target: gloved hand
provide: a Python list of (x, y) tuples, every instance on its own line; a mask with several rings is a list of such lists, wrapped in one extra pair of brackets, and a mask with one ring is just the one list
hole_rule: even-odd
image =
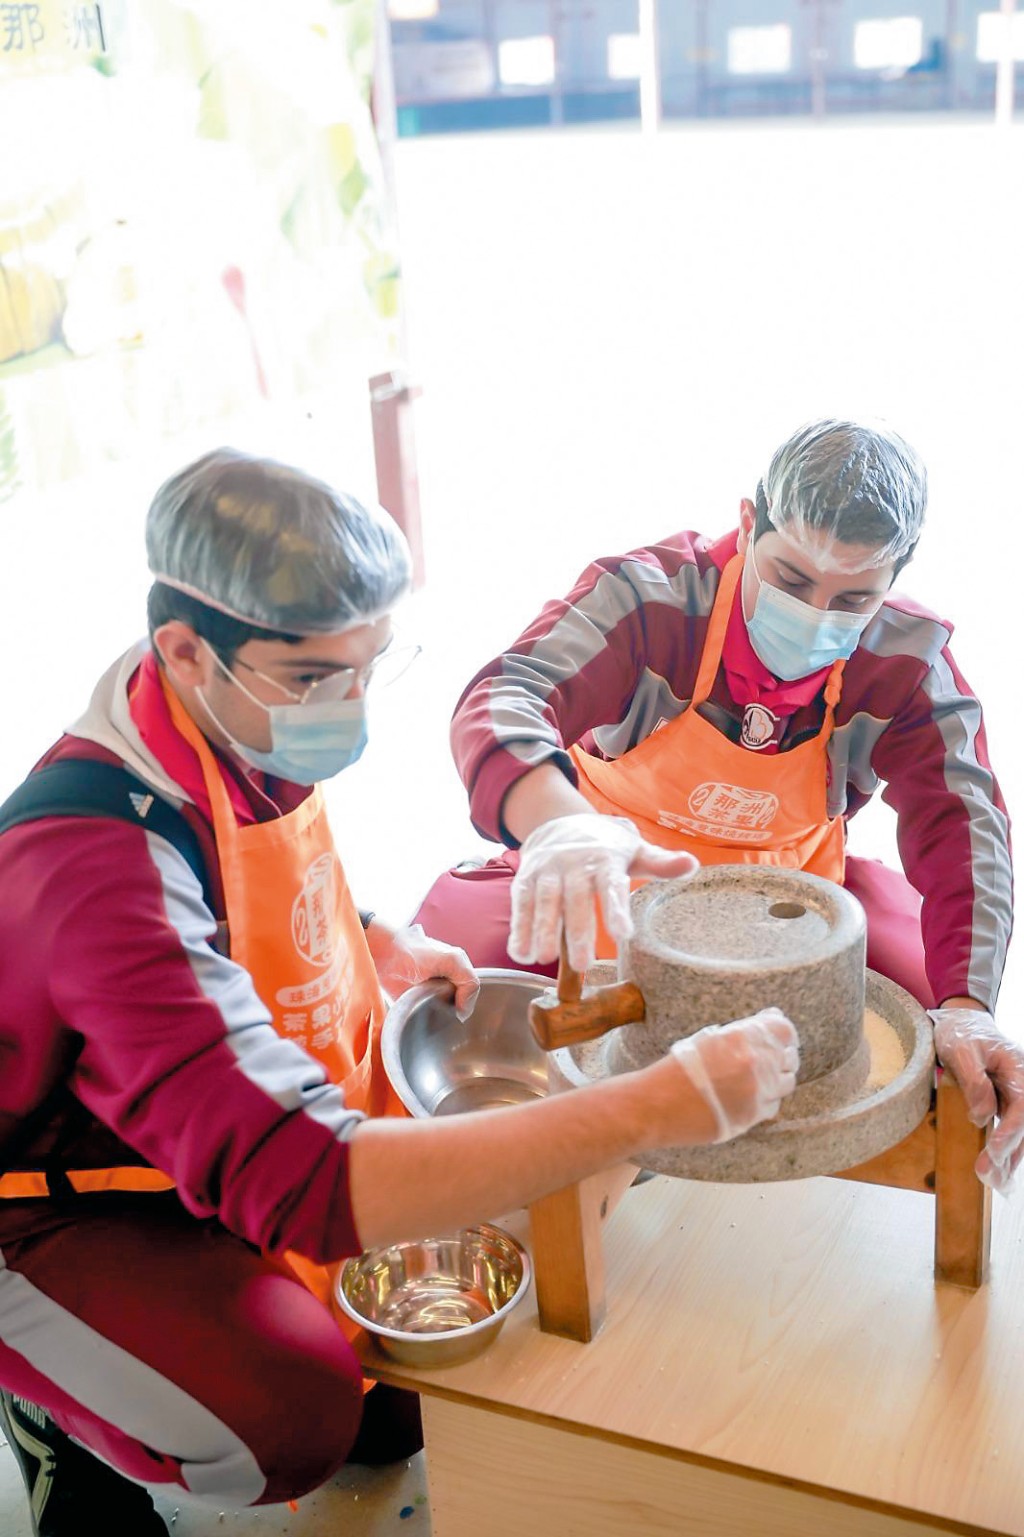
[(1024, 1049), (1000, 1032), (990, 1012), (962, 1007), (945, 1007), (929, 1011), (935, 1026), (934, 1041), (939, 1062), (951, 1071), (964, 1095), (971, 1121), (982, 1128), (995, 1118), (995, 1125), (989, 1130), (985, 1147), (974, 1164), (979, 1178), (997, 1192), (1008, 1193), (1015, 1172), (1024, 1155)]
[(466, 1020), (473, 1011), (479, 992), (479, 980), (464, 950), (429, 938), (419, 924), (395, 930), (374, 920), (367, 932), (367, 938), (381, 987), (392, 997), (397, 997), (413, 985), (435, 978), (447, 978), (455, 985), (455, 1006), (459, 1019)]
[(627, 819), (583, 812), (554, 818), (534, 829), (522, 844), (519, 868), (512, 885), (509, 954), (519, 965), (544, 964), (557, 959), (564, 925), (569, 964), (582, 973), (593, 963), (596, 940), (596, 900), (600, 903), (608, 935), (620, 944), (634, 931), (629, 908), (630, 876), (671, 877), (689, 874), (699, 868), (699, 862), (689, 853), (668, 851), (644, 841), (635, 826)]
[(770, 1006), (752, 1017), (718, 1027), (708, 1027), (671, 1045), (671, 1052), (715, 1117), (717, 1131), (713, 1143), (727, 1142), (777, 1114), (782, 1099), (794, 1090), (799, 1062), (799, 1043), (795, 1026), (779, 1009)]

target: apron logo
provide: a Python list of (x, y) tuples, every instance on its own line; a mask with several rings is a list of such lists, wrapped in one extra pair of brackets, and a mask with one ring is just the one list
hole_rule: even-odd
[(771, 827), (779, 807), (779, 800), (772, 792), (706, 780), (692, 791), (687, 804), (691, 816), (667, 809), (660, 809), (657, 814), (658, 825), (686, 835), (719, 840), (732, 845), (768, 845), (771, 838)]
[[(315, 1014), (318, 1006), (340, 986), (345, 969), (345, 958), (339, 956), (326, 972), (309, 983), (283, 987), (276, 992), (275, 999), (284, 1009), (296, 1011), (314, 1008), (314, 1024), (318, 1023)], [(296, 1032), (305, 1029), (306, 1013), (285, 1014), (285, 1027)]]
[(292, 907), (292, 935), (296, 950), (303, 959), (316, 966), (327, 967), (334, 956), (335, 875), (333, 854), (326, 853), (319, 856), (307, 869), (302, 888)]
[(761, 750), (773, 741), (779, 718), (764, 706), (758, 703), (752, 703), (747, 706), (744, 713), (741, 730), (741, 745), (753, 751)]
[(717, 828), (761, 830), (767, 828), (774, 820), (779, 804), (777, 796), (766, 790), (752, 790), (744, 787), (709, 781), (701, 784), (690, 794), (688, 803), (691, 813)]

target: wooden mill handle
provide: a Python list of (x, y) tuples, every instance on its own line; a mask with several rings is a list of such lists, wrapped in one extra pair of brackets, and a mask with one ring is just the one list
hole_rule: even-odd
[(559, 1003), (576, 1003), (581, 1000), (583, 989), (583, 977), (581, 973), (573, 969), (569, 961), (564, 930), (560, 942), (560, 953), (557, 986)]
[(633, 983), (627, 982), (594, 988), (583, 997), (583, 977), (569, 965), (563, 936), (561, 947), (556, 997), (547, 991), (529, 1005), (529, 1020), (534, 1036), (544, 1050), (549, 1051), (595, 1039), (624, 1024), (644, 1019), (645, 1007), (642, 993)]

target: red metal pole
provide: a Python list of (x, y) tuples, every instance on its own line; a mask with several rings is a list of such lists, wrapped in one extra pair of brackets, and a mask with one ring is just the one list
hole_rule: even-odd
[[(415, 587), (423, 586), (425, 573), (412, 403), (421, 392), (399, 368), (377, 374), (369, 379), (370, 405), (378, 499), (403, 530), (411, 547)], [(385, 0), (376, 0), (372, 108), (387, 191), (398, 230), (396, 187), (392, 154), (397, 137), (397, 118), (391, 56), (391, 38)], [(403, 307), (399, 316), (399, 337), (402, 356), (407, 354)]]
[(401, 527), (409, 542), (413, 559), (414, 587), (423, 586), (425, 574), (412, 404), (421, 391), (395, 370), (372, 377), (369, 382), (376, 476), (379, 502)]

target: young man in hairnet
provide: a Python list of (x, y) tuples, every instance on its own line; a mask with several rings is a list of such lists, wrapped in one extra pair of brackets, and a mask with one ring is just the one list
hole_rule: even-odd
[(409, 549), (392, 521), (296, 470), (222, 449), (189, 466), (159, 489), (148, 516), (150, 642), (133, 647), (100, 681), (88, 710), (0, 810), (0, 1419), (24, 1472), (38, 1534), (77, 1537), (91, 1516), (107, 1532), (164, 1532), (145, 1484), (196, 1496), (216, 1508), (290, 1500), (322, 1483), (347, 1459), (378, 1462), (409, 1455), (420, 1443), (417, 1398), (378, 1386), (366, 1395), (355, 1353), (326, 1304), (333, 1262), (382, 1242), (440, 1233), (508, 1210), (650, 1147), (726, 1140), (774, 1113), (794, 1084), (799, 1054), (793, 1025), (775, 1010), (694, 1037), (642, 1073), (526, 1106), (437, 1121), (401, 1119), (381, 1069), (379, 1039), (386, 998), (431, 975), (450, 978), (460, 1010), (470, 1011), (479, 984), (464, 953), (358, 912), (332, 843), (318, 783), (352, 764), (366, 744), (365, 694), (393, 667), (392, 613), (409, 585)]
[[(845, 884), (866, 907), (868, 965), (906, 988), (932, 1010), (937, 1056), (955, 1074), (978, 1126), (999, 1118), (976, 1165), (980, 1178), (1003, 1190), (1024, 1153), (1024, 1052), (1001, 1033), (992, 1018), (1011, 929), (1012, 885), (1007, 814), (988, 759), (981, 709), (949, 652), (950, 625), (889, 589), (916, 549), (926, 505), (926, 471), (916, 451), (886, 426), (822, 419), (799, 430), (776, 451), (753, 500), (741, 501), (739, 527), (716, 540), (691, 532), (589, 565), (565, 600), (550, 602), (507, 651), (478, 672), (455, 709), (451, 743), (477, 829), (514, 850), (478, 869), (457, 868), (438, 878), (417, 915), (440, 936), (455, 930), (476, 965), (546, 965), (554, 961), (564, 920), (571, 963), (582, 971), (594, 955), (597, 905), (611, 943), (628, 937), (630, 880), (685, 873), (700, 863), (753, 862), (803, 869)], [(846, 824), (879, 787), (896, 813), (904, 875), (846, 853)]]

